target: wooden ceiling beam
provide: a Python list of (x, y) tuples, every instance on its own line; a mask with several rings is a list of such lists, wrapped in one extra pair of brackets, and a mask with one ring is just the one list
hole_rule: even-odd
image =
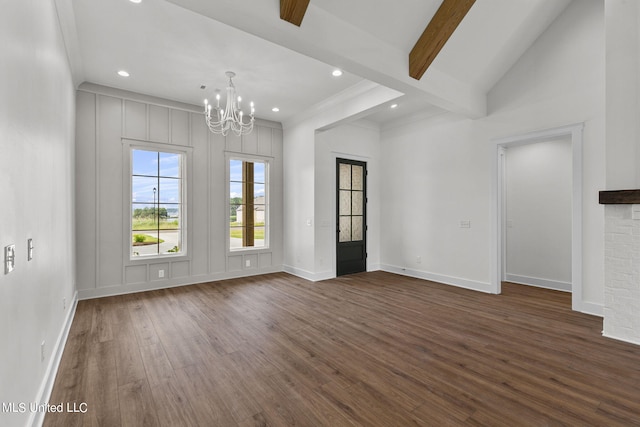
[(476, 0), (444, 0), (411, 51), (409, 57), (409, 75), (418, 80), (421, 78), (460, 23)]
[(280, 18), (293, 24), (300, 27), (306, 11), (310, 0), (280, 0)]

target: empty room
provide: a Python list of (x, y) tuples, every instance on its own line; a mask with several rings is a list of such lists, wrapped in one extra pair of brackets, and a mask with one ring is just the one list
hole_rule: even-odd
[(5, 2), (0, 19), (3, 61), (0, 65), (0, 243), (3, 264), (0, 279), (0, 426), (39, 426), (618, 426), (640, 425), (640, 103), (640, 3), (624, 0), (240, 0), (42, 0)]

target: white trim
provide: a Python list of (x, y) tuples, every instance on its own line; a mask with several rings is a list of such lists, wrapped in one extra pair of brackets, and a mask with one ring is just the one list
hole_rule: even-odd
[(385, 264), (381, 264), (380, 267), (382, 271), (384, 271), (397, 274), (426, 280), (476, 291), (487, 293), (492, 293), (492, 287), (490, 282), (482, 282), (434, 273)]
[(318, 273), (314, 273), (294, 266), (284, 265), (283, 267), (283, 271), (292, 275), (314, 282), (330, 279), (336, 277), (335, 272), (329, 271)]
[(622, 338), (618, 336), (612, 334), (606, 333), (603, 331), (602, 333), (603, 337), (611, 339), (613, 339), (631, 344), (638, 345), (640, 345), (640, 341), (637, 341), (631, 340), (627, 338)]
[(571, 282), (566, 282), (547, 279), (532, 277), (511, 274), (505, 273), (505, 281), (525, 285), (532, 286), (566, 292), (571, 292)]
[(72, 0), (54, 0), (54, 4), (59, 26), (64, 44), (67, 58), (75, 89), (85, 80), (84, 66), (82, 59), (74, 9), (72, 4)]
[(367, 272), (380, 271), (381, 269), (381, 264), (370, 264), (369, 266), (368, 264)]
[[(49, 403), (49, 401), (65, 346), (68, 338), (69, 333), (76, 311), (78, 300), (78, 292), (76, 291), (73, 297), (72, 303), (69, 308), (68, 312), (52, 353), (42, 382), (37, 395), (36, 400), (38, 406)], [(27, 425), (34, 426), (42, 426), (46, 411), (36, 411), (31, 413)]]
[(504, 276), (504, 223), (504, 172), (502, 150), (505, 148), (525, 145), (564, 136), (570, 136), (572, 145), (572, 309), (581, 312), (592, 309), (592, 305), (583, 302), (582, 281), (583, 283), (582, 271), (582, 245), (583, 173), (582, 156), (583, 134), (584, 122), (560, 127), (499, 138), (492, 140), (496, 144), (494, 158), (494, 168), (495, 172), (492, 182), (492, 217), (495, 218), (492, 242), (492, 260), (491, 288), (493, 293), (501, 293), (500, 283)]
[(185, 277), (162, 280), (155, 280), (151, 282), (143, 282), (131, 284), (118, 285), (87, 289), (82, 289), (78, 291), (78, 299), (83, 300), (114, 296), (154, 290), (193, 285), (230, 279), (249, 277), (259, 275), (282, 272), (284, 270), (280, 266), (274, 267), (257, 268), (250, 270), (244, 270), (229, 272), (223, 272), (211, 274), (193, 275), (187, 278), (191, 280), (184, 281)]
[(600, 317), (604, 317), (604, 307), (602, 304), (592, 303), (594, 302), (583, 301), (581, 304), (581, 310), (579, 310), (583, 313)]
[[(191, 211), (188, 207), (193, 181), (192, 168), (193, 147), (166, 143), (160, 143), (144, 140), (121, 137), (123, 162), (123, 197), (122, 201), (123, 215), (128, 225), (128, 229), (123, 229), (123, 266), (152, 263), (162, 259), (181, 260), (192, 260), (189, 248), (189, 227)], [(133, 158), (133, 150), (137, 150), (153, 152), (166, 152), (180, 155), (181, 174), (180, 227), (180, 236), (181, 252), (174, 254), (163, 253), (139, 257), (134, 257), (131, 242), (131, 235), (133, 226), (131, 213), (133, 209), (132, 194)], [(125, 283), (125, 270), (123, 267), (122, 276), (122, 282)], [(146, 122), (149, 123), (149, 117)]]

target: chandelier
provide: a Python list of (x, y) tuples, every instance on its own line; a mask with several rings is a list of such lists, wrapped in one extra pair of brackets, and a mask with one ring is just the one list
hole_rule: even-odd
[(241, 97), (236, 95), (236, 91), (232, 79), (236, 74), (228, 70), (225, 74), (229, 80), (226, 90), (227, 92), (226, 105), (224, 109), (220, 107), (220, 92), (216, 93), (216, 104), (215, 108), (206, 98), (204, 102), (205, 107), (204, 111), (206, 122), (211, 132), (226, 136), (231, 129), (237, 136), (249, 134), (252, 131), (254, 123), (254, 103), (250, 102), (250, 121), (244, 122), (244, 114), (241, 108)]

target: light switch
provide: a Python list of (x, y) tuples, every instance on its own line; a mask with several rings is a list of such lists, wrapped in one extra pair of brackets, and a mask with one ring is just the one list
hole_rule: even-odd
[(6, 246), (4, 249), (4, 258), (5, 274), (8, 274), (14, 270), (15, 266), (15, 246), (13, 243), (12, 245)]
[(27, 260), (30, 261), (33, 259), (33, 254), (34, 248), (33, 243), (33, 239), (29, 238), (27, 242), (27, 250), (28, 248), (27, 255)]

